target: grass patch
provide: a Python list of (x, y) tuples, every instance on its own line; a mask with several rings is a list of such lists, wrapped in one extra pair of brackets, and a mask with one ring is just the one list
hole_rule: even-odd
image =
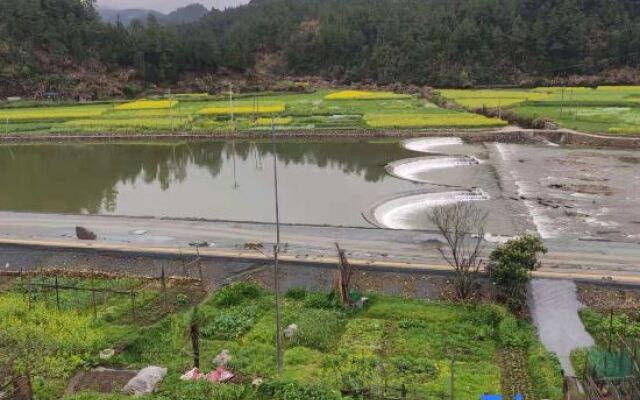
[(366, 115), (364, 118), (368, 126), (375, 128), (468, 128), (491, 127), (504, 126), (508, 124), (504, 121), (496, 118), (490, 118), (475, 114), (461, 114), (388, 114)]
[(484, 108), (512, 108), (518, 117), (530, 120), (552, 120), (562, 127), (588, 132), (615, 135), (640, 135), (640, 86), (603, 86), (597, 88), (575, 87), (549, 87), (524, 90), (439, 90), (438, 94), (472, 111)]

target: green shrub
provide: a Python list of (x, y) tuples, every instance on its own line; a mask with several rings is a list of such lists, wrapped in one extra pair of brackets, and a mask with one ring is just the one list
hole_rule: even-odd
[(482, 304), (475, 307), (474, 312), (470, 314), (469, 320), (476, 325), (485, 325), (497, 329), (502, 321), (509, 315), (507, 310), (503, 307), (499, 305), (495, 304)]
[(256, 398), (254, 391), (249, 385), (214, 385), (206, 381), (196, 381), (194, 382), (184, 382), (160, 392), (155, 398), (158, 400), (249, 400)]
[(286, 292), (285, 296), (286, 298), (294, 300), (303, 300), (306, 298), (307, 294), (307, 290), (304, 288), (291, 288)]
[(403, 319), (398, 322), (398, 328), (403, 329), (423, 328), (427, 328), (428, 325), (426, 321), (413, 319)]
[(563, 373), (560, 363), (556, 356), (545, 349), (543, 345), (539, 343), (531, 347), (529, 353), (528, 368), (536, 398), (542, 399), (559, 400), (563, 399)]
[(214, 338), (224, 340), (236, 340), (241, 337), (253, 327), (259, 315), (259, 310), (257, 306), (236, 306), (218, 313), (211, 322), (206, 324), (201, 330), (202, 336), (206, 338)]
[(263, 400), (336, 400), (341, 399), (341, 394), (327, 386), (316, 384), (303, 384), (291, 381), (272, 381), (266, 382), (259, 386), (258, 391), (258, 399)]
[(423, 374), (427, 375), (431, 378), (437, 377), (438, 373), (438, 368), (436, 364), (432, 361), (427, 359), (422, 358), (408, 357), (400, 357), (392, 360), (394, 367), (402, 374)]
[(176, 305), (181, 306), (185, 306), (189, 304), (189, 300), (187, 296), (184, 294), (181, 293), (176, 296)]
[(322, 293), (312, 293), (307, 295), (304, 302), (304, 308), (327, 309), (332, 309), (340, 307), (339, 301), (333, 292), (328, 294)]
[(526, 303), (527, 285), (530, 279), (530, 273), (538, 268), (539, 262), (537, 258), (538, 254), (546, 254), (547, 250), (541, 238), (533, 235), (526, 235), (521, 237), (510, 240), (503, 245), (498, 245), (491, 254), (488, 269), (491, 280), (497, 289), (498, 300), (507, 306), (512, 312), (517, 313), (523, 309)]
[(238, 347), (232, 354), (232, 358), (228, 365), (232, 370), (240, 372), (244, 376), (270, 376), (276, 373), (276, 363), (275, 340), (271, 343), (265, 343), (247, 342)]
[(504, 347), (519, 348), (526, 349), (531, 345), (534, 340), (533, 333), (527, 324), (517, 319), (513, 316), (509, 315), (501, 321), (498, 327), (498, 337), (500, 344)]
[(344, 324), (344, 315), (338, 311), (319, 309), (304, 309), (294, 322), (298, 327), (297, 331), (290, 340), (291, 344), (297, 346), (303, 346), (322, 351), (327, 351), (331, 349), (338, 339), (343, 328)]
[(138, 84), (134, 83), (129, 83), (122, 88), (123, 95), (128, 99), (133, 99), (137, 97), (142, 91), (142, 87)]
[(611, 329), (614, 336), (633, 337), (640, 337), (640, 322), (636, 320), (629, 314), (614, 314), (612, 322), (610, 316), (598, 312), (592, 309), (586, 308), (580, 311), (580, 316), (588, 332), (592, 334), (597, 342), (601, 344), (608, 344), (610, 331)]
[(255, 299), (261, 296), (263, 292), (261, 288), (254, 284), (243, 282), (237, 282), (220, 290), (213, 296), (212, 303), (218, 306), (226, 307), (240, 305), (243, 301)]
[(575, 371), (576, 376), (583, 376), (585, 371), (585, 367), (586, 367), (589, 348), (581, 348), (579, 349), (574, 349), (570, 354), (570, 359)]

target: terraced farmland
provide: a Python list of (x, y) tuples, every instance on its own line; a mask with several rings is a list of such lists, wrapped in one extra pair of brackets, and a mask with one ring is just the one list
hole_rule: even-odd
[(278, 130), (319, 130), (409, 129), (480, 128), (502, 126), (506, 122), (461, 111), (444, 109), (416, 96), (398, 93), (349, 90), (319, 90), (311, 93), (257, 94), (238, 94), (235, 99), (203, 95), (175, 95), (172, 100), (164, 99), (144, 99), (128, 102), (30, 108), (0, 108), (0, 134), (26, 134), (30, 133), (61, 134), (187, 132), (210, 133), (235, 131), (239, 132), (270, 129), (272, 124)]
[(529, 120), (541, 119), (554, 121), (561, 127), (587, 132), (617, 135), (640, 135), (640, 86), (603, 86), (597, 88), (575, 87), (552, 87), (527, 90), (440, 90), (439, 95), (471, 111), (486, 108), (498, 108), (512, 110), (516, 116)]

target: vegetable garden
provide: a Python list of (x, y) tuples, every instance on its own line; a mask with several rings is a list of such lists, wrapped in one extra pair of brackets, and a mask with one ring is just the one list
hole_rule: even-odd
[[(0, 348), (24, 350), (33, 355), (29, 364), (14, 363), (13, 368), (30, 368), (37, 399), (128, 399), (124, 394), (84, 392), (63, 394), (65, 385), (76, 371), (99, 366), (120, 369), (139, 369), (153, 364), (168, 368), (168, 374), (153, 399), (320, 399), (365, 398), (449, 399), (452, 374), (455, 378), (455, 399), (471, 400), (486, 392), (500, 392), (503, 387), (521, 391), (525, 388), (537, 398), (558, 399), (561, 383), (555, 359), (542, 350), (531, 327), (496, 305), (465, 306), (373, 294), (364, 309), (344, 309), (333, 294), (309, 293), (302, 289), (292, 289), (283, 297), (282, 327), (297, 325), (294, 334), (284, 337), (284, 372), (278, 377), (275, 359), (273, 293), (249, 283), (237, 283), (216, 292), (199, 305), (195, 314), (191, 307), (198, 298), (185, 298), (194, 289), (178, 290), (181, 286), (170, 286), (172, 295), (166, 298), (160, 285), (130, 278), (108, 280), (65, 278), (65, 285), (95, 288), (139, 290), (136, 319), (131, 318), (130, 299), (126, 296), (107, 296), (99, 299), (98, 313), (94, 316), (91, 292), (61, 292), (60, 311), (51, 293), (19, 290), (24, 285), (18, 278), (4, 284), (0, 297), (0, 315), (6, 328), (0, 336)], [(205, 370), (215, 368), (213, 359), (225, 349), (230, 356), (227, 367), (237, 375), (233, 383), (215, 384), (205, 381), (183, 381), (179, 377), (193, 366), (192, 342), (188, 333), (195, 316), (199, 325), (201, 367)], [(101, 359), (100, 352), (108, 348), (115, 349), (112, 357)], [(516, 355), (512, 360), (499, 356), (505, 352)], [(258, 386), (251, 384), (259, 378), (263, 382)], [(5, 356), (0, 363), (12, 361)]]

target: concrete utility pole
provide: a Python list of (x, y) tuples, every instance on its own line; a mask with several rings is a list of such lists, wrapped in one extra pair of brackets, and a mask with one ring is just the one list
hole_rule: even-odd
[(281, 324), (279, 278), (279, 261), (278, 259), (280, 243), (280, 229), (279, 206), (278, 179), (277, 158), (274, 120), (272, 116), (271, 132), (272, 130), (272, 143), (274, 174), (275, 209), (276, 223), (276, 243), (274, 246), (274, 282), (276, 309), (276, 345), (277, 359), (278, 373), (281, 374), (283, 369), (283, 355), (282, 351)]
[(451, 360), (450, 382), (450, 390), (451, 400), (455, 400), (455, 374), (454, 370), (455, 364), (455, 355), (452, 355)]
[(230, 114), (231, 122), (233, 126), (234, 122), (233, 100), (233, 85), (231, 82), (229, 85), (229, 90)]
[(168, 89), (169, 104), (169, 108), (170, 122), (171, 130), (173, 133), (173, 126), (174, 128), (173, 122), (172, 103), (172, 93), (171, 88)]

